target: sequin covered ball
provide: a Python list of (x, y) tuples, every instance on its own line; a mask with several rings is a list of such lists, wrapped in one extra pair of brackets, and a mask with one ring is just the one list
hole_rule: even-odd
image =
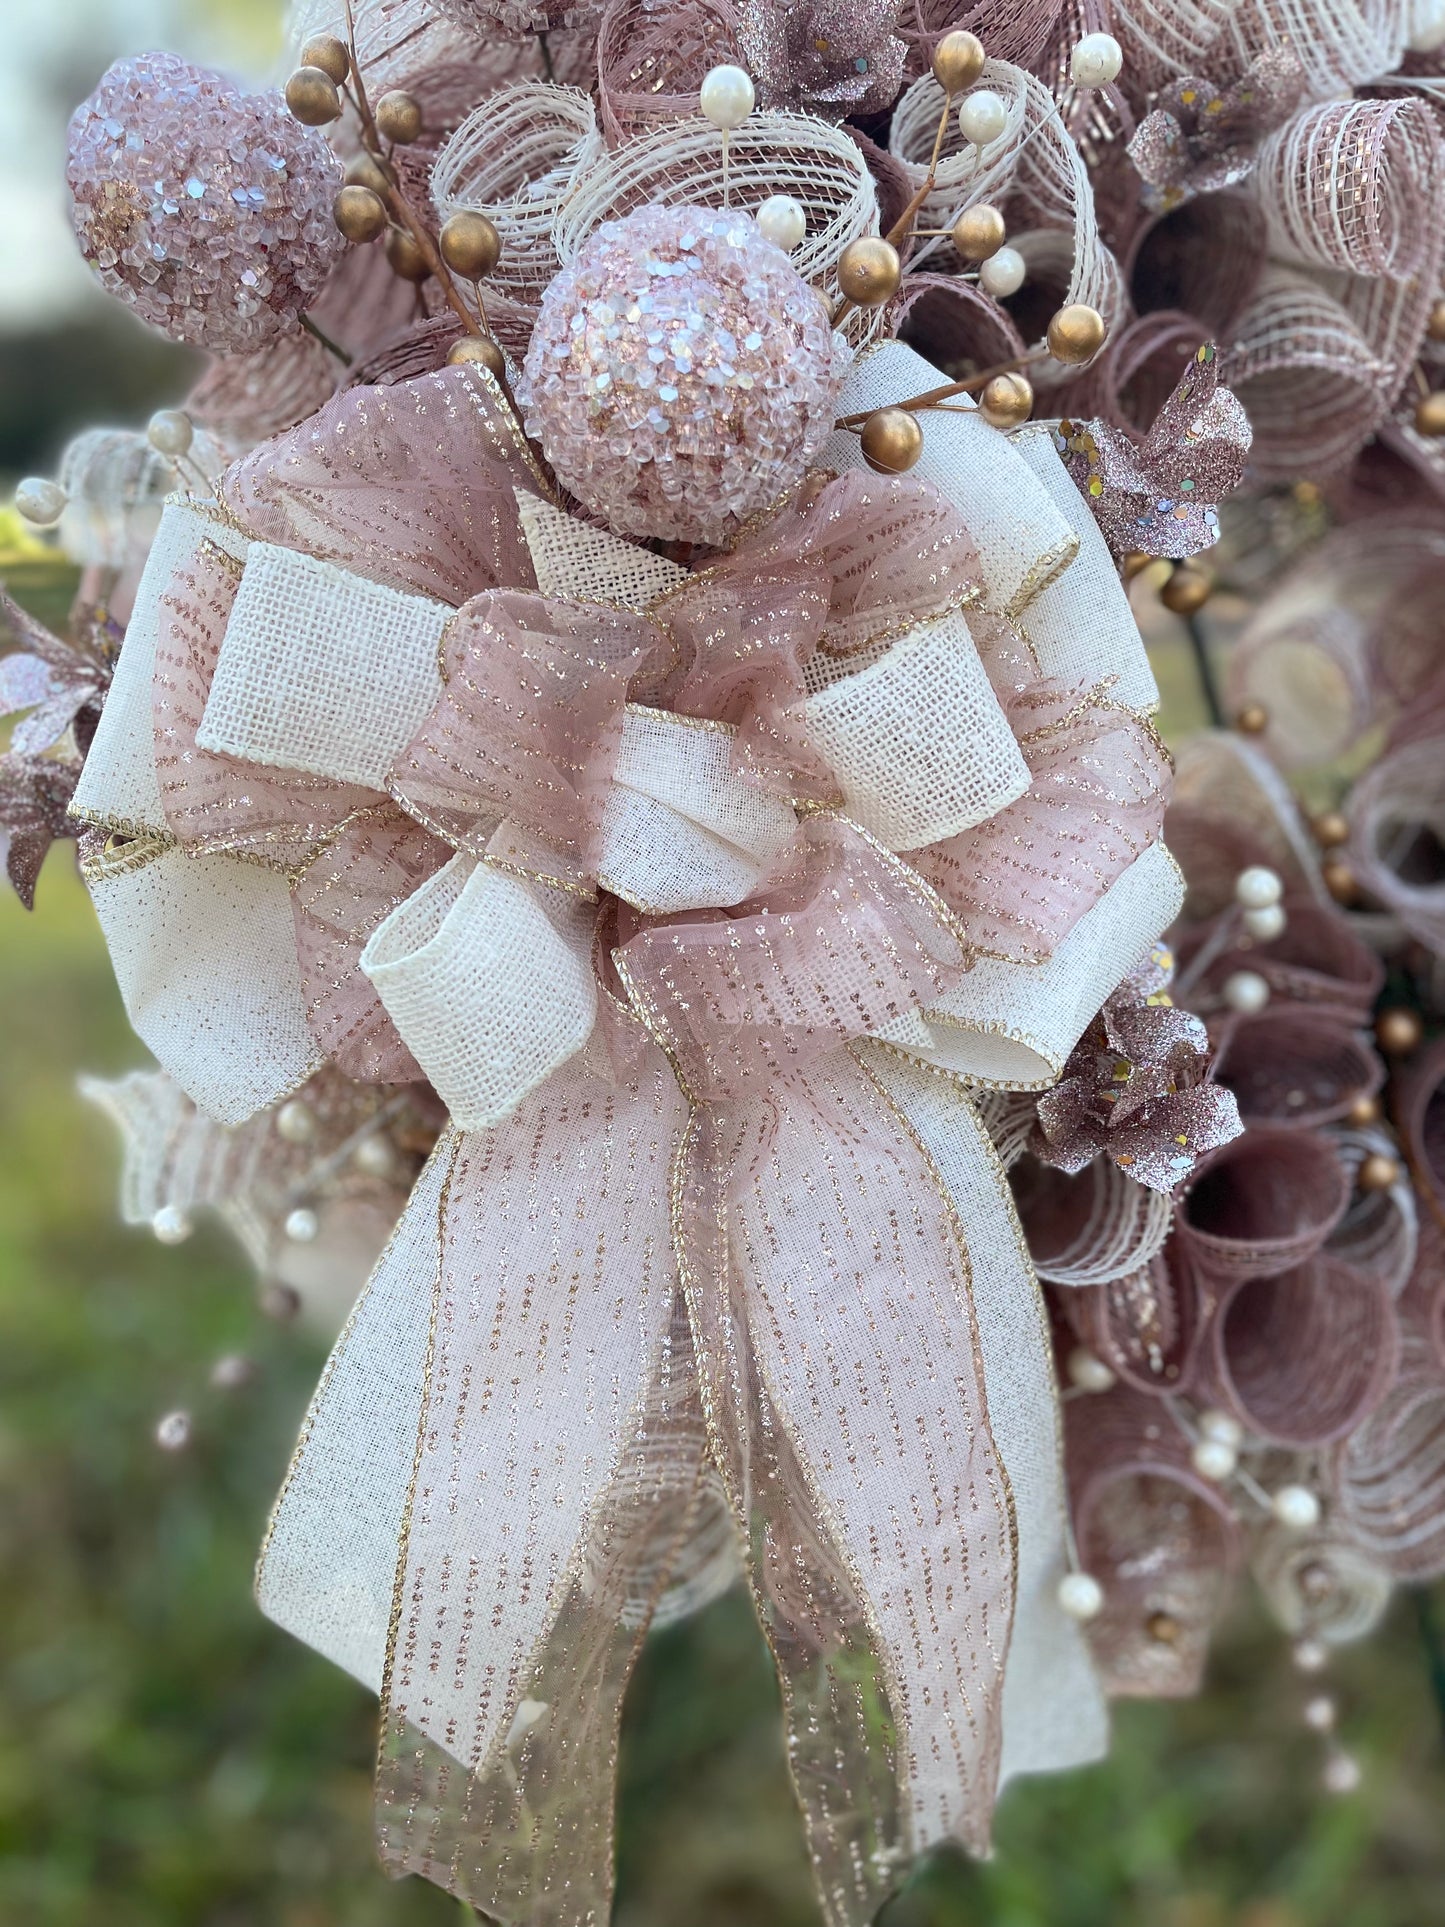
[(847, 350), (834, 333), (822, 302), (746, 214), (651, 204), (601, 227), (546, 291), (518, 390), (527, 423), (562, 483), (620, 533), (727, 544), (744, 517), (768, 505), (801, 479), (829, 436)]
[(70, 121), (68, 176), (80, 249), (106, 288), (169, 336), (221, 353), (250, 352), (297, 325), (297, 315), (319, 292), (344, 244), (330, 213), (343, 171), (322, 134), (292, 119), (279, 92), (245, 94), (226, 78), (164, 53), (117, 61)]

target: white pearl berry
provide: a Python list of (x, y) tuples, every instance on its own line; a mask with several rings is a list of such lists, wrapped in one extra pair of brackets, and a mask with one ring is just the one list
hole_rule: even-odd
[(37, 527), (51, 527), (59, 521), (68, 504), (68, 494), (58, 483), (47, 478), (30, 477), (21, 481), (15, 491), (14, 504), (17, 512), (23, 520)]
[(1305, 1674), (1315, 1674), (1323, 1671), (1328, 1662), (1328, 1650), (1324, 1642), (1316, 1636), (1308, 1635), (1296, 1641), (1292, 1653), (1293, 1661), (1297, 1670)]
[(1319, 1732), (1328, 1732), (1334, 1727), (1337, 1715), (1336, 1703), (1329, 1696), (1321, 1694), (1311, 1698), (1306, 1704), (1303, 1710), (1305, 1724), (1312, 1730)]
[(802, 204), (792, 195), (778, 194), (770, 197), (762, 203), (756, 216), (756, 225), (765, 239), (785, 252), (792, 252), (802, 243), (807, 231), (807, 216)]
[(1104, 1604), (1103, 1588), (1092, 1575), (1079, 1571), (1067, 1573), (1059, 1584), (1057, 1598), (1060, 1609), (1069, 1617), (1081, 1622), (1089, 1621), (1098, 1615)]
[(275, 1122), (277, 1131), (284, 1141), (293, 1144), (305, 1144), (315, 1136), (316, 1124), (312, 1111), (302, 1100), (293, 1098), (284, 1103), (277, 1112)]
[(248, 1384), (255, 1375), (255, 1369), (250, 1359), (242, 1354), (223, 1354), (213, 1365), (210, 1375), (210, 1385), (220, 1390), (230, 1391), (240, 1389)]
[(192, 1421), (190, 1415), (182, 1409), (165, 1414), (157, 1423), (154, 1434), (156, 1443), (162, 1450), (169, 1452), (179, 1452), (189, 1444), (192, 1431)]
[(190, 417), (183, 410), (167, 409), (158, 411), (151, 417), (147, 430), (147, 438), (152, 448), (162, 455), (173, 458), (183, 457), (190, 449), (194, 439), (194, 427)]
[(1280, 1488), (1271, 1496), (1271, 1508), (1278, 1522), (1292, 1531), (1308, 1531), (1320, 1521), (1321, 1507), (1317, 1495), (1307, 1487), (1299, 1484), (1290, 1484)]
[(505, 1744), (508, 1751), (515, 1751), (526, 1738), (528, 1734), (544, 1720), (550, 1711), (550, 1702), (527, 1697), (520, 1702), (508, 1733)]
[(1282, 905), (1274, 904), (1265, 907), (1244, 910), (1242, 920), (1247, 934), (1258, 941), (1265, 942), (1272, 941), (1282, 935), (1286, 927), (1287, 919)]
[(704, 116), (720, 130), (731, 131), (741, 126), (755, 108), (756, 96), (753, 81), (745, 70), (735, 65), (723, 64), (711, 69), (705, 77), (700, 90), (700, 107)]
[(1202, 1477), (1216, 1483), (1221, 1482), (1232, 1475), (1237, 1466), (1237, 1454), (1234, 1447), (1219, 1439), (1204, 1438), (1195, 1445), (1191, 1453), (1191, 1462), (1195, 1471)]
[(1262, 865), (1252, 865), (1240, 872), (1236, 880), (1234, 893), (1237, 903), (1246, 910), (1257, 910), (1278, 904), (1283, 894), (1282, 880), (1274, 870)]
[(157, 1210), (151, 1221), (151, 1228), (158, 1241), (167, 1245), (179, 1245), (189, 1238), (193, 1228), (189, 1220), (177, 1206), (167, 1205)]
[(1067, 1375), (1072, 1385), (1087, 1393), (1104, 1393), (1116, 1384), (1116, 1375), (1109, 1366), (1086, 1348), (1078, 1347), (1071, 1351), (1066, 1362)]
[(1358, 1762), (1350, 1755), (1343, 1752), (1334, 1752), (1327, 1761), (1322, 1775), (1325, 1789), (1333, 1794), (1346, 1795), (1357, 1791), (1361, 1783), (1362, 1772)]
[(287, 1239), (296, 1243), (308, 1243), (315, 1240), (319, 1232), (319, 1220), (315, 1211), (301, 1207), (290, 1212), (285, 1221), (284, 1230)]
[(1119, 77), (1123, 64), (1123, 51), (1118, 41), (1107, 32), (1096, 32), (1085, 35), (1076, 45), (1071, 54), (1071, 79), (1080, 87), (1091, 88), (1109, 84)]
[(352, 1154), (352, 1162), (355, 1168), (364, 1175), (381, 1178), (392, 1175), (395, 1163), (393, 1151), (389, 1141), (384, 1134), (376, 1133), (363, 1139), (356, 1147)]
[(1200, 1415), (1198, 1423), (1202, 1437), (1224, 1443), (1237, 1451), (1243, 1439), (1243, 1427), (1233, 1415), (1217, 1408), (1208, 1408)]
[(996, 298), (1004, 298), (1013, 294), (1022, 286), (1026, 275), (1026, 265), (1023, 257), (1015, 248), (1003, 246), (979, 266), (979, 279), (982, 287)]
[(958, 125), (964, 140), (981, 147), (997, 140), (1006, 130), (1008, 118), (1007, 108), (1001, 96), (989, 89), (979, 89), (965, 97), (958, 110)]
[(1229, 1008), (1242, 1015), (1256, 1015), (1264, 1010), (1270, 1000), (1270, 990), (1267, 980), (1255, 971), (1242, 970), (1232, 973), (1223, 984), (1224, 999)]

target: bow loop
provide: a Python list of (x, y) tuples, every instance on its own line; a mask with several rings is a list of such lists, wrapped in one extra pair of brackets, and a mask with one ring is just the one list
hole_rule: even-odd
[(217, 491), (223, 509), (250, 537), (343, 565), (372, 580), (456, 606), (487, 588), (530, 584), (534, 578), (518, 518), (516, 488), (550, 494), (508, 404), (491, 375), (474, 363), (387, 386), (360, 385), (343, 391), (313, 416), (251, 452), (223, 473)]
[(602, 819), (619, 750), (629, 681), (645, 669), (664, 642), (654, 624), (635, 612), (511, 591), (491, 591), (472, 600), (451, 620), (441, 647), (441, 695), (387, 776), (389, 789), (412, 815), (457, 846), (479, 854), (501, 818), (508, 817), (590, 871), (595, 869)]
[(698, 1098), (741, 1096), (760, 1090), (798, 1064), (897, 1021), (930, 1002), (963, 972), (968, 954), (942, 901), (913, 871), (846, 820), (824, 816), (809, 820), (804, 831), (805, 867), (800, 881), (742, 908), (736, 917), (652, 923), (622, 946), (616, 964), (636, 1008), (673, 1060), (686, 1088)]
[(733, 552), (669, 593), (655, 606), (678, 640), (681, 667), (674, 704), (685, 713), (715, 717), (739, 725), (737, 756), (769, 786), (816, 801), (838, 801), (837, 777), (809, 732), (801, 705), (837, 677), (876, 658), (892, 641), (977, 599), (982, 585), (978, 554), (962, 520), (932, 485), (917, 479), (854, 473), (834, 478), (815, 473), (780, 506), (752, 525)]
[(420, 1078), (424, 1072), (397, 1032), (371, 981), (360, 971), (360, 960), (371, 934), (407, 899), (448, 861), (449, 848), (389, 802), (379, 802), (349, 818), (298, 877), (291, 897), (307, 1022), (319, 1045), (344, 1075), (366, 1082), (402, 1082)]

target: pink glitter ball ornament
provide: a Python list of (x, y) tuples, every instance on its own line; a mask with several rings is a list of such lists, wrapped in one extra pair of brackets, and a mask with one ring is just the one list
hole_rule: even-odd
[(115, 62), (70, 121), (68, 173), (76, 238), (103, 286), (167, 335), (223, 354), (253, 351), (296, 326), (298, 313), (319, 293), (344, 245), (330, 210), (344, 173), (323, 135), (293, 120), (279, 91), (245, 94), (226, 78), (161, 52)]
[(800, 480), (828, 437), (847, 351), (818, 296), (745, 213), (650, 204), (601, 227), (546, 290), (518, 389), (527, 423), (562, 483), (617, 532), (726, 545), (747, 515), (767, 506)]

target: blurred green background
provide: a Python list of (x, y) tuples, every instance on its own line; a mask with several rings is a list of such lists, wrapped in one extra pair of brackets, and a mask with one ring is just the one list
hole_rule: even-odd
[[(374, 1868), (368, 1830), (374, 1707), (354, 1684), (261, 1620), (249, 1596), (253, 1553), (325, 1348), (324, 1336), (260, 1319), (246, 1266), (218, 1231), (171, 1250), (115, 1221), (116, 1152), (107, 1125), (75, 1095), (81, 1069), (111, 1073), (139, 1061), (68, 846), (52, 854), (32, 916), (0, 897), (0, 998), (6, 1041), (0, 1117), (0, 1927), (426, 1927), (466, 1912), (417, 1881), (392, 1887)], [(1445, 1733), (1417, 1598), (1400, 1597), (1382, 1633), (1332, 1666), (1346, 1743), (1366, 1769), (1361, 1793), (1334, 1801), (1319, 1791), (1320, 1750), (1299, 1719), (1307, 1688), (1247, 1598), (1218, 1645), (1206, 1695), (1194, 1704), (1121, 1707), (1111, 1762), (1058, 1780), (1016, 1784), (1002, 1802), (994, 1859), (979, 1867), (945, 1857), (921, 1869), (885, 1916), (886, 1927), (1424, 1927), (1445, 1921)], [(185, 391), (188, 361), (94, 296), (69, 259), (61, 176), (65, 117), (115, 54), (161, 44), (264, 74), (280, 40), (276, 0), (12, 0), (0, 25), (0, 110), (10, 135), (0, 161), (0, 498), (20, 472), (48, 470), (69, 433), (92, 421), (136, 422)], [(618, 1927), (818, 1927), (784, 1769), (771, 1671), (746, 1604), (733, 1597), (652, 1641), (632, 1693), (622, 1764)], [(0, 521), (0, 573), (39, 615), (62, 622), (71, 580), (7, 513)], [(1196, 714), (1181, 637), (1161, 635), (1158, 660), (1179, 727)], [(197, 1417), (191, 1450), (168, 1457), (151, 1442), (157, 1416), (178, 1406)], [(255, 1361), (255, 1379), (239, 1392), (211, 1388), (213, 1362), (233, 1352)]]

